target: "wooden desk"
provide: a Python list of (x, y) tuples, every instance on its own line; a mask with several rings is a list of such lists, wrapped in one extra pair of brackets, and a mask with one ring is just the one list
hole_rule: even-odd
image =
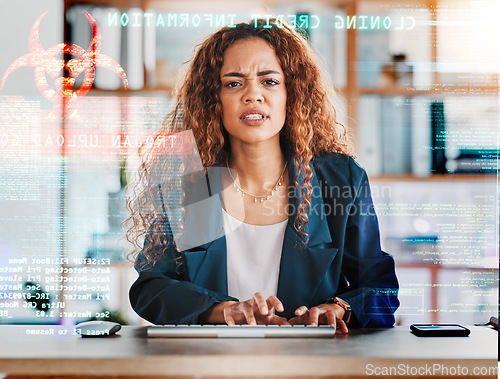
[[(470, 375), (475, 370), (484, 370), (474, 377), (497, 378), (498, 332), (487, 327), (471, 327), (470, 337), (420, 338), (412, 335), (406, 326), (382, 330), (352, 330), (349, 335), (338, 335), (333, 339), (147, 339), (145, 327), (123, 327), (118, 336), (103, 338), (83, 338), (72, 334), (72, 329), (61, 326), (16, 326), (2, 325), (0, 329), (0, 373), (8, 373), (7, 378), (32, 377), (55, 377), (91, 378), (109, 376), (117, 377), (220, 378), (248, 377), (263, 378), (306, 377), (310, 378), (341, 377), (353, 378), (374, 376), (392, 368), (392, 373), (403, 374), (410, 376), (441, 376), (456, 377), (466, 373)], [(42, 332), (51, 334), (30, 334)]]

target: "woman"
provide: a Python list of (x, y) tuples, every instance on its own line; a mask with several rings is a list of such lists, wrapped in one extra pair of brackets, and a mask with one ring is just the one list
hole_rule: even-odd
[[(346, 139), (344, 127), (337, 122), (329, 88), (322, 78), (321, 72), (307, 41), (294, 30), (277, 21), (257, 20), (252, 23), (223, 28), (205, 40), (199, 47), (177, 97), (177, 107), (166, 121), (162, 136), (180, 130), (191, 131), (204, 169), (201, 174), (192, 168), (186, 175), (178, 174), (187, 168), (186, 157), (150, 153), (141, 167), (133, 198), (128, 202), (132, 212), (129, 239), (136, 243), (138, 254), (135, 261), (140, 276), (130, 289), (130, 299), (133, 307), (140, 316), (156, 324), (224, 323), (229, 324), (328, 324), (346, 333), (349, 327), (376, 327), (392, 325), (398, 304), (397, 293), (398, 286), (392, 257), (381, 251), (378, 225), (365, 172), (354, 160), (352, 150)], [(141, 235), (145, 237), (142, 250), (138, 242)], [(164, 198), (179, 193), (175, 201)], [(207, 186), (208, 194), (200, 194), (200, 189)], [(172, 203), (181, 204), (173, 210)]]

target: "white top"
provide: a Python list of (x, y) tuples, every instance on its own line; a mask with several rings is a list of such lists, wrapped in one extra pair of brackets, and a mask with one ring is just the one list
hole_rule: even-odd
[(247, 224), (233, 217), (223, 210), (223, 220), (227, 249), (227, 261), (228, 295), (243, 301), (251, 299), (256, 292), (261, 292), (266, 299), (272, 295), (276, 296), (277, 292), (279, 271), (284, 235), (288, 220), (283, 221), (276, 224), (262, 226)]

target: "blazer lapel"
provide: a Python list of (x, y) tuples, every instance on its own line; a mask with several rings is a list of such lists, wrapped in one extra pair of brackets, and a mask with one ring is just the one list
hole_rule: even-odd
[(207, 176), (202, 172), (196, 174), (196, 179), (188, 181), (185, 191), (183, 230), (181, 241), (187, 268), (187, 274), (191, 282), (207, 289), (227, 294), (227, 249), (222, 217), (221, 186), (221, 167), (214, 166), (207, 169)]
[(210, 167), (207, 171), (209, 181), (203, 171), (190, 174), (185, 180), (183, 185), (184, 195), (183, 206), (180, 212), (168, 214), (170, 219), (178, 220), (176, 224), (170, 223), (176, 226), (176, 230), (172, 228), (175, 236), (177, 236), (175, 240), (177, 246), (180, 251), (192, 249), (207, 249), (212, 242), (224, 236), (224, 231), (222, 217), (221, 184), (220, 175), (220, 167)]

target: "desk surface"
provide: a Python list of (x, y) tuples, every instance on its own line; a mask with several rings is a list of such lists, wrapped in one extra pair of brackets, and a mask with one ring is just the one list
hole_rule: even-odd
[(373, 330), (351, 330), (348, 335), (339, 334), (333, 339), (180, 339), (146, 338), (146, 327), (124, 326), (117, 336), (102, 338), (82, 338), (78, 335), (74, 335), (72, 327), (54, 326), (13, 326), (1, 325), (0, 333), (0, 373), (9, 373), (9, 378), (18, 375), (67, 375), (79, 373), (79, 377), (86, 375), (121, 375), (167, 377), (200, 378), (208, 376), (231, 377), (242, 375), (249, 377), (289, 377), (305, 375), (309, 377), (322, 377), (338, 374), (351, 377), (366, 377), (367, 373), (377, 374), (392, 367), (400, 373), (411, 375), (422, 366), (432, 367), (436, 376), (445, 375), (447, 370), (466, 370), (469, 374), (476, 368), (490, 374), (482, 377), (495, 377), (498, 357), (498, 332), (488, 327), (471, 327), (470, 337), (422, 338), (412, 335), (407, 327)]

